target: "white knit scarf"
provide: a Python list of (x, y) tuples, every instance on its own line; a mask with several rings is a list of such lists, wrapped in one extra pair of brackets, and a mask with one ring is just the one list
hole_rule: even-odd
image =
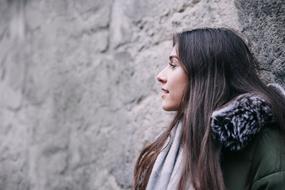
[[(178, 183), (181, 176), (182, 166), (182, 149), (180, 145), (182, 130), (182, 126), (181, 122), (171, 130), (171, 135), (165, 143), (162, 150), (159, 154), (155, 162), (148, 182), (146, 190), (178, 190)], [(195, 190), (190, 183), (186, 190)]]

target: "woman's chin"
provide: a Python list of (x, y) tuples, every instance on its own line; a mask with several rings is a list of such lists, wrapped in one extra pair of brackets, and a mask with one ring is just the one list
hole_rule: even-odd
[(162, 109), (165, 111), (177, 111), (177, 109), (175, 107), (167, 105), (162, 105)]

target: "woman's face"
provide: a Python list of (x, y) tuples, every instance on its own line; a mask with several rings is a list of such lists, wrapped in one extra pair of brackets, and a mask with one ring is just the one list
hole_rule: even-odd
[(161, 91), (162, 104), (162, 108), (166, 111), (177, 111), (179, 107), (183, 95), (185, 90), (186, 90), (188, 83), (188, 78), (181, 64), (177, 55), (176, 47), (173, 47), (169, 57), (170, 60), (168, 65), (157, 75), (157, 79), (160, 83), (162, 92)]

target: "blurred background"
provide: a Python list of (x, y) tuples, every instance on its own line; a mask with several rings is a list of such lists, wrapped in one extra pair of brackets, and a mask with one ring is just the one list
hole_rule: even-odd
[(285, 5), (284, 0), (112, 0), (0, 0), (0, 190), (130, 190), (133, 169), (135, 160), (144, 145), (149, 142), (166, 127), (173, 114), (162, 110), (159, 93), (160, 89), (155, 79), (156, 74), (168, 63), (168, 56), (171, 50), (173, 33), (199, 27), (212, 26), (230, 27), (243, 33), (261, 64), (261, 78), (266, 82), (277, 82), (284, 85), (285, 77)]

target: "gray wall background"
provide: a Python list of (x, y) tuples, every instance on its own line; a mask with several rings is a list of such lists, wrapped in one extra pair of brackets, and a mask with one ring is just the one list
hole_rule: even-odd
[(0, 190), (129, 190), (131, 185), (131, 176), (135, 160), (142, 147), (161, 132), (173, 115), (162, 110), (160, 105), (159, 86), (155, 79), (156, 73), (166, 65), (171, 46), (171, 40), (173, 32), (205, 26), (220, 26), (231, 27), (245, 34), (261, 64), (262, 69), (261, 76), (265, 82), (278, 82), (284, 85), (285, 77), (285, 31), (285, 6), (283, 0), (191, 0), (104, 0), (0, 0)]

